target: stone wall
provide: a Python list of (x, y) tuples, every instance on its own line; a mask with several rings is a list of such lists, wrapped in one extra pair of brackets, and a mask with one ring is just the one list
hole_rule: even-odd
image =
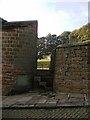
[(2, 25), (2, 31), (0, 31), (1, 34), (2, 32), (2, 91), (3, 95), (6, 95), (10, 93), (11, 92), (19, 91), (20, 92), (28, 90), (32, 88), (32, 82), (33, 80), (36, 67), (36, 50), (37, 32), (37, 21), (24, 21), (20, 22), (4, 22)]
[(90, 57), (89, 53), (90, 43), (84, 43), (80, 44), (74, 45), (67, 44), (69, 45), (65, 45), (59, 46), (56, 50), (56, 55), (55, 68), (54, 79), (53, 83), (54, 91), (58, 92), (75, 93), (87, 93), (88, 91), (88, 81), (90, 77), (89, 78), (90, 71), (89, 64), (90, 66), (89, 57)]

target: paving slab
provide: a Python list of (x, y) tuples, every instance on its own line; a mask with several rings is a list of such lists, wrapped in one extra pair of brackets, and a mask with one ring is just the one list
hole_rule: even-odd
[(53, 103), (46, 103), (45, 106), (46, 107), (50, 108), (55, 107), (56, 109), (57, 105), (56, 102), (51, 102)]
[(67, 99), (68, 98), (68, 94), (64, 93), (56, 93), (56, 94), (55, 98), (58, 99)]
[(25, 108), (29, 106), (26, 104), (14, 104), (11, 106), (9, 107), (16, 108)]
[(39, 102), (40, 98), (40, 96), (34, 96), (26, 103), (29, 104), (37, 104)]
[(56, 99), (53, 97), (47, 99), (47, 103), (53, 102), (57, 102), (58, 99)]
[(70, 97), (82, 98), (84, 97), (84, 94), (80, 94), (74, 93), (70, 93), (69, 96)]
[(41, 97), (38, 102), (38, 104), (41, 104), (46, 102), (47, 101), (47, 97)]
[(9, 96), (3, 96), (2, 106), (5, 107), (52, 107), (67, 106), (81, 106), (86, 105), (86, 106), (90, 105), (90, 101), (87, 98), (85, 94), (83, 95), (84, 94), (79, 94), (73, 93), (75, 94), (69, 93), (70, 94), (64, 93), (55, 93), (57, 94), (50, 92), (43, 93), (37, 92), (29, 92), (29, 93), (17, 95)]
[(78, 103), (66, 102), (64, 103), (57, 103), (57, 107), (73, 107), (78, 106), (76, 107), (80, 106), (84, 106), (83, 102)]
[(8, 96), (2, 96), (2, 100), (6, 99)]
[(9, 107), (16, 103), (17, 98), (9, 99), (11, 98), (7, 98), (3, 101), (2, 102), (2, 107)]
[(50, 106), (55, 107), (56, 107), (57, 103), (57, 100), (52, 98), (51, 98), (49, 99), (48, 99), (45, 105), (49, 107), (52, 107)]
[(48, 96), (50, 97), (54, 97), (55, 98), (56, 97), (56, 93), (49, 93)]
[(78, 102), (84, 102), (84, 98), (80, 98), (72, 97), (74, 98), (69, 98), (68, 101), (73, 103)]
[(3, 109), (4, 108), (8, 108), (12, 106), (14, 104), (2, 104)]
[(15, 104), (22, 103), (20, 104), (25, 104), (26, 103), (32, 99), (32, 95), (31, 97), (27, 96), (28, 97), (22, 97), (21, 99), (17, 100), (17, 103)]
[(58, 99), (58, 103), (63, 103), (67, 102), (68, 98), (65, 97), (65, 98)]
[(46, 106), (46, 104), (44, 103), (38, 103), (34, 106), (37, 108), (45, 108)]
[(90, 106), (90, 100), (88, 100), (84, 102), (86, 106)]
[(14, 104), (10, 107), (15, 108), (34, 108), (36, 106), (33, 104)]
[(11, 106), (11, 105), (16, 103), (18, 99), (21, 99), (18, 97), (8, 97), (2, 101), (2, 106), (5, 107), (6, 106), (7, 107)]

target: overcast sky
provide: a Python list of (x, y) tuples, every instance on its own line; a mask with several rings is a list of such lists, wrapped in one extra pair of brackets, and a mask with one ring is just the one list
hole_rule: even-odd
[(88, 0), (72, 0), (73, 2), (67, 0), (67, 3), (66, 0), (63, 0), (63, 2), (59, 0), (0, 0), (0, 17), (7, 20), (8, 21), (17, 21), (34, 20), (38, 20), (38, 37), (41, 37), (45, 36), (49, 33), (59, 35), (64, 31), (71, 31), (80, 27), (83, 25), (88, 23)]

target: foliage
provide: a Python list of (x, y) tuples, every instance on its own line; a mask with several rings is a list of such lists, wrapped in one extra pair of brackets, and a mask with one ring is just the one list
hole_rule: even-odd
[(46, 36), (47, 44), (47, 52), (50, 53), (54, 50), (53, 49), (57, 46), (57, 40), (58, 40), (56, 35), (55, 34), (51, 35), (50, 33)]
[(71, 32), (69, 36), (69, 43), (75, 43), (79, 42), (77, 43), (85, 41), (90, 39), (90, 23), (89, 23), (83, 26), (79, 29), (77, 29)]
[(52, 53), (53, 49), (55, 49), (59, 43), (58, 40), (57, 36), (55, 34), (51, 35), (50, 32), (46, 37), (42, 37), (38, 39), (37, 44), (37, 56), (38, 54), (37, 59), (42, 58), (43, 58), (44, 55), (48, 55)]
[(58, 36), (58, 38), (61, 42), (61, 44), (67, 44), (69, 41), (69, 34), (72, 33), (68, 31), (64, 31), (61, 35)]
[(50, 33), (45, 37), (38, 38), (37, 43), (37, 59), (41, 58), (39, 59), (43, 58), (44, 55), (48, 55), (52, 53), (52, 52), (57, 46), (61, 44), (76, 43), (90, 41), (90, 23), (87, 24), (78, 29), (73, 30), (72, 32), (68, 31), (64, 31), (63, 33), (58, 36), (55, 34), (51, 35)]
[(37, 43), (37, 56), (38, 58), (42, 58), (44, 54), (47, 54), (47, 50), (46, 41), (45, 37), (40, 37), (42, 38), (38, 38)]

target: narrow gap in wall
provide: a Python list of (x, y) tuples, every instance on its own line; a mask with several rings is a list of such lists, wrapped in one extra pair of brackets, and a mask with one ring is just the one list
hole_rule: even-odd
[(50, 70), (51, 57), (50, 53), (49, 55), (43, 55), (42, 58), (37, 59), (37, 70)]
[(40, 90), (41, 91), (45, 91), (43, 92), (48, 91), (52, 91), (52, 86), (53, 88), (52, 83), (52, 77), (53, 77), (51, 73), (51, 54), (47, 55), (44, 55), (40, 58), (37, 59), (37, 69), (36, 74), (34, 78), (34, 89)]

